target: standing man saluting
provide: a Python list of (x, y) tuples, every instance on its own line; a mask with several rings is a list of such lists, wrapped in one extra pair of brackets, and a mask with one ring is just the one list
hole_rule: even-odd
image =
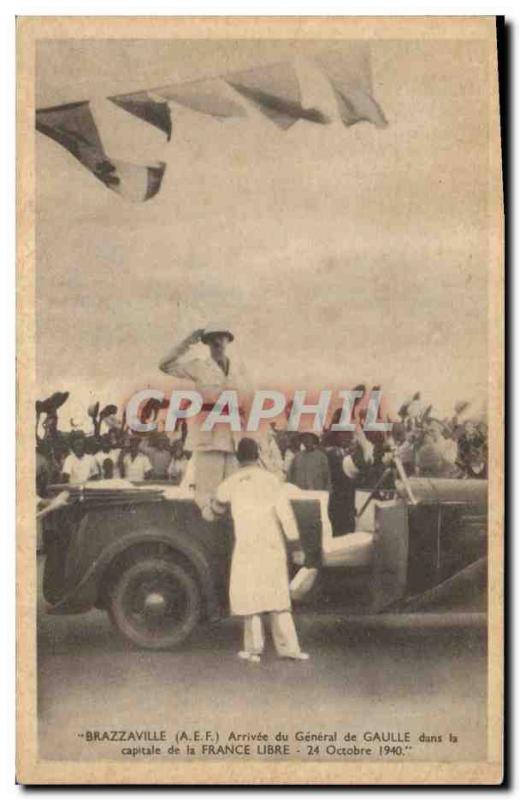
[[(236, 450), (236, 437), (228, 424), (217, 424), (210, 430), (201, 430), (201, 426), (207, 414), (213, 410), (220, 395), (224, 390), (234, 390), (244, 398), (251, 390), (251, 383), (243, 365), (226, 355), (227, 345), (235, 339), (227, 325), (212, 324), (196, 330), (171, 349), (159, 364), (160, 369), (168, 375), (193, 381), (203, 401), (200, 423), (191, 427), (186, 448), (193, 451), (195, 476), (195, 500), (206, 518), (212, 518), (210, 501), (220, 483), (237, 470)], [(191, 348), (200, 342), (208, 346), (210, 352), (206, 358), (185, 358)]]

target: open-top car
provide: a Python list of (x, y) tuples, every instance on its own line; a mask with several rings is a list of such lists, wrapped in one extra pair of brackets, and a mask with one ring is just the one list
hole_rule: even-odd
[[(71, 488), (69, 503), (44, 519), (45, 565), (43, 591), (50, 614), (83, 613), (95, 607), (105, 609), (119, 632), (138, 646), (157, 649), (178, 646), (202, 622), (226, 616), (228, 577), (234, 530), (229, 516), (214, 522), (205, 522), (189, 490), (158, 484), (101, 481)], [(300, 592), (294, 606), (346, 615), (425, 612), (453, 612), (486, 618), (487, 517), (487, 481), (413, 478), (397, 482), (389, 500), (359, 492), (356, 498), (358, 513), (356, 531), (334, 538), (327, 515), (327, 493), (299, 491), (290, 500), (296, 519), (305, 563), (318, 576), (306, 592)], [(292, 576), (299, 569), (288, 560)]]

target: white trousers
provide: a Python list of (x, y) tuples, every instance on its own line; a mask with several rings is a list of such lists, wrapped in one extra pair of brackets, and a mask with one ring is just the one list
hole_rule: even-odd
[[(269, 612), (269, 617), (272, 637), (278, 656), (293, 655), (300, 652), (300, 647), (291, 611), (283, 611), (281, 612)], [(262, 616), (257, 614), (244, 617), (244, 650), (250, 653), (260, 655), (263, 651), (265, 643)]]
[(193, 454), (194, 462), (195, 501), (203, 513), (208, 513), (207, 519), (213, 519), (210, 503), (220, 483), (237, 470), (238, 464), (235, 453), (219, 451), (197, 451)]

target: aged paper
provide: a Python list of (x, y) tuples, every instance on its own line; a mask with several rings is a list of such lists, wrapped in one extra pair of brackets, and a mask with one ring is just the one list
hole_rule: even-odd
[(18, 27), (18, 781), (25, 784), (497, 784), (502, 780), (503, 682), (503, 217), (496, 21), (490, 18), (21, 18)]

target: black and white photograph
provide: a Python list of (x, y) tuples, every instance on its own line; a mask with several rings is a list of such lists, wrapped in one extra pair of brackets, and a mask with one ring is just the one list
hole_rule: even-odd
[(436, 18), (24, 18), (18, 19), (19, 254), (18, 565), (34, 588), (19, 599), (22, 708), (17, 725), (20, 783), (388, 783), (500, 783), (502, 776), (503, 331), (503, 215), (496, 18)]

